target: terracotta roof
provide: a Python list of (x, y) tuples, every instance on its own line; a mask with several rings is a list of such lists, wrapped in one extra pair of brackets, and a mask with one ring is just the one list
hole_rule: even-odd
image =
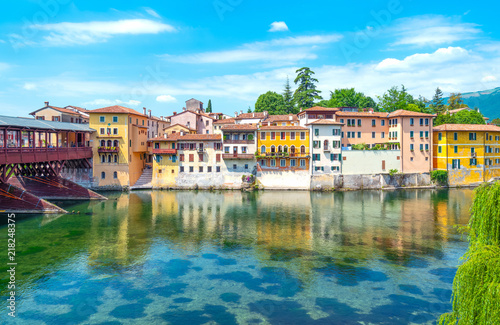
[(228, 118), (226, 119), (216, 120), (216, 121), (212, 123), (216, 124), (234, 124), (235, 122), (235, 118)]
[(465, 107), (461, 108), (459, 108), (446, 111), (451, 114), (454, 114), (460, 111), (464, 110), (468, 110), (471, 108)]
[[(298, 119), (297, 115), (293, 114), (288, 114), (284, 115), (270, 115), (262, 122), (272, 122), (270, 123), (281, 121), (297, 121)], [(291, 116), (291, 120), (290, 118)]]
[(111, 106), (97, 109), (91, 110), (88, 112), (89, 114), (94, 113), (119, 113), (132, 114), (142, 116), (147, 116), (134, 110), (130, 108), (125, 107), (116, 105), (113, 106)]
[(175, 123), (177, 124), (171, 125), (163, 129), (164, 130), (166, 130), (175, 126), (179, 126), (185, 129), (193, 131), (197, 131), (194, 129), (188, 128), (188, 127), (179, 123)]
[(196, 140), (200, 141), (201, 140), (214, 141), (221, 140), (222, 138), (220, 134), (187, 134), (182, 136), (177, 139), (182, 141), (185, 140)]
[(261, 126), (260, 129), (263, 130), (309, 130), (308, 128), (301, 126)]
[(307, 124), (306, 125), (340, 125), (344, 125), (344, 123), (337, 122), (333, 120), (327, 119), (321, 119), (317, 120)]
[(345, 117), (369, 117), (384, 118), (388, 117), (388, 113), (384, 112), (372, 112), (374, 113), (366, 112), (349, 112), (339, 111), (335, 113), (336, 116)]
[(433, 131), (493, 131), (500, 132), (500, 127), (494, 125), (478, 124), (442, 124), (444, 125), (440, 125), (433, 128)]
[(64, 108), (53, 106), (46, 106), (42, 108), (30, 113), (30, 115), (35, 115), (36, 113), (37, 112), (41, 110), (46, 109), (48, 108), (53, 109), (62, 113), (74, 115), (80, 115), (79, 113), (72, 110), (71, 110)]
[(229, 125), (225, 125), (220, 129), (224, 131), (229, 130), (239, 130), (243, 131), (246, 130), (253, 131), (258, 129), (256, 125), (254, 124), (227, 124)]
[(316, 106), (306, 109), (303, 110), (296, 115), (300, 115), (306, 112), (314, 111), (331, 112), (336, 112), (341, 110), (341, 108), (331, 108), (325, 107)]
[(89, 110), (85, 109), (87, 108), (83, 108), (75, 106), (70, 105), (65, 107), (66, 108), (70, 107), (70, 108), (74, 109), (83, 113), (88, 113)]
[(177, 137), (173, 137), (169, 136), (168, 138), (162, 137), (157, 137), (149, 139), (148, 142), (163, 141), (177, 141)]
[(185, 110), (181, 112), (174, 115), (169, 116), (166, 118), (170, 118), (175, 117), (182, 114), (189, 112), (196, 115), (201, 116), (205, 116), (203, 117), (209, 118), (213, 120), (215, 120), (216, 119), (212, 117), (205, 113), (200, 113), (193, 111), (189, 110)]
[(266, 117), (267, 115), (263, 112), (255, 112), (251, 113), (245, 113), (241, 114), (234, 118), (237, 120), (242, 119), (253, 119), (251, 118), (258, 119), (256, 118), (262, 119)]
[(430, 114), (418, 112), (411, 111), (405, 110), (398, 110), (391, 112), (388, 116), (389, 118), (392, 117), (406, 116), (413, 117), (415, 116), (420, 117), (436, 117), (436, 115), (434, 114)]

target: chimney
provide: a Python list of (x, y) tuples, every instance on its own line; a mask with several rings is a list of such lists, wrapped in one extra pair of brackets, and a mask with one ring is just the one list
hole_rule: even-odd
[(146, 109), (147, 108), (143, 107), (143, 112), (145, 116), (146, 114)]
[(46, 107), (49, 106), (49, 101), (46, 101), (45, 104)]
[(243, 110), (240, 110), (240, 114), (243, 114)]
[(160, 116), (160, 119), (163, 120), (164, 119), (163, 116)]
[(165, 132), (164, 137), (165, 138), (167, 138), (167, 134)]
[(255, 117), (255, 113), (253, 111), (252, 116), (253, 117)]
[(176, 115), (178, 113), (174, 111), (173, 114), (174, 115)]
[(181, 130), (180, 132), (181, 136), (184, 136), (184, 131)]
[(266, 116), (267, 118), (268, 114), (268, 111), (263, 111), (265, 117)]
[(234, 113), (236, 118), (238, 116), (238, 112), (236, 111)]
[(152, 115), (151, 113), (151, 110), (148, 110), (149, 115), (150, 119)]
[(293, 116), (291, 114), (289, 117), (290, 122), (292, 120)]

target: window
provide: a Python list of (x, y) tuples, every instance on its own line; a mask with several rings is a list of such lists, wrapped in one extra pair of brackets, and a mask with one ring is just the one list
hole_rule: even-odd
[(424, 149), (423, 144), (420, 144), (420, 151), (423, 151)]
[(306, 163), (304, 159), (300, 159), (300, 167), (305, 167), (306, 165)]
[(452, 162), (452, 169), (460, 169), (460, 159), (453, 159)]
[(410, 118), (410, 126), (414, 126), (414, 118)]
[(301, 132), (300, 135), (300, 140), (305, 140), (306, 136), (305, 138), (305, 132)]
[(216, 162), (220, 162), (221, 160), (221, 154), (216, 154)]
[(454, 153), (458, 153), (458, 146), (454, 146)]
[(273, 167), (277, 166), (276, 165), (276, 160), (274, 159), (273, 158), (270, 162), (270, 166)]
[(438, 133), (438, 140), (441, 141), (442, 139), (442, 133), (440, 133), (442, 132)]
[(385, 126), (385, 120), (381, 120), (381, 126)]
[(237, 168), (237, 164), (233, 164), (233, 170), (236, 170)]
[(260, 134), (261, 140), (266, 140), (266, 132), (261, 132)]
[(101, 179), (105, 179), (106, 173), (105, 172), (101, 172)]
[(118, 134), (118, 128), (113, 128), (113, 134), (116, 135)]
[(229, 146), (225, 146), (224, 148), (224, 152), (226, 153), (230, 153), (229, 152), (230, 147)]
[(207, 168), (207, 172), (210, 173), (212, 172), (212, 166), (208, 166)]
[(194, 172), (194, 167), (192, 166), (189, 167), (189, 172), (192, 173)]
[(315, 135), (315, 136), (319, 136), (319, 129), (314, 129)]
[(105, 128), (100, 128), (100, 134), (103, 135), (105, 134)]
[(194, 162), (194, 154), (189, 154), (189, 162)]
[(105, 121), (105, 116), (100, 116), (99, 118), (99, 122), (102, 123), (106, 122)]
[(372, 119), (372, 127), (375, 127), (376, 125), (376, 120), (374, 119)]
[(320, 158), (320, 154), (313, 154), (313, 161), (320, 161), (321, 159)]
[(362, 121), (361, 119), (356, 120), (358, 121), (358, 126), (360, 127), (362, 124), (361, 120)]
[(245, 164), (245, 170), (248, 170), (249, 166), (248, 164)]
[(476, 140), (476, 133), (469, 133), (469, 140)]
[(184, 162), (184, 154), (180, 154), (179, 156), (179, 160), (180, 162)]
[(428, 151), (429, 149), (429, 144), (425, 144), (425, 150)]
[(114, 124), (115, 123), (118, 123), (118, 116), (113, 116), (112, 120)]
[[(361, 132), (358, 132), (358, 138), (361, 138)], [(354, 132), (353, 131), (353, 133), (354, 133)]]
[(280, 138), (282, 139), (280, 140), (286, 140), (286, 132), (281, 132)]
[(296, 135), (295, 132), (290, 132), (290, 138), (291, 140), (295, 140), (296, 139)]
[(425, 131), (425, 138), (427, 138), (428, 140), (429, 136), (429, 131)]
[(266, 150), (266, 146), (262, 145), (264, 146), (261, 146), (261, 150), (260, 148), (261, 154), (265, 154)]
[(184, 166), (180, 166), (179, 172), (180, 171), (182, 174), (184, 171)]
[(414, 136), (414, 131), (410, 131), (410, 138), (412, 138), (413, 140)]
[(275, 140), (275, 132), (270, 132), (271, 136), (271, 140)]
[(414, 144), (410, 144), (410, 151), (414, 151)]
[(111, 128), (107, 128), (107, 134), (110, 135), (111, 135)]
[(344, 123), (344, 119), (340, 119), (340, 123)]
[(220, 166), (216, 166), (216, 172), (219, 173), (221, 169), (221, 167)]
[(420, 118), (419, 122), (420, 120), (420, 126), (423, 126), (424, 124), (424, 119), (422, 118)]
[(351, 134), (349, 130), (347, 133), (347, 138), (351, 138)]
[(381, 132), (381, 138), (385, 138), (385, 132)]
[(321, 148), (321, 141), (313, 141), (313, 147), (314, 149), (318, 149)]
[(420, 138), (423, 138), (424, 136), (424, 132), (422, 131), (420, 131)]
[(199, 161), (202, 162), (203, 162), (203, 156), (205, 156), (201, 153), (200, 155), (199, 153)]
[(306, 149), (304, 145), (303, 144), (300, 148), (300, 152), (301, 154), (305, 154), (306, 153), (305, 149)]
[(344, 132), (341, 132), (341, 138), (344, 138)]
[(202, 173), (203, 172), (203, 168), (201, 165), (199, 168), (199, 173)]
[(438, 153), (442, 153), (442, 147), (440, 146), (438, 146)]
[(280, 166), (282, 167), (286, 167), (286, 160), (285, 159), (281, 159), (280, 162)]
[(475, 165), (473, 166), (477, 165), (477, 159), (476, 158), (472, 158), (471, 160), (470, 158), (470, 165)]
[(296, 159), (291, 159), (290, 162), (290, 167), (296, 167)]
[(375, 138), (376, 137), (376, 133), (374, 132), (372, 132), (372, 138)]
[(114, 163), (118, 163), (118, 155), (114, 155)]
[(115, 170), (113, 173), (113, 178), (116, 179), (117, 179), (117, 173)]
[(454, 140), (457, 141), (458, 139), (458, 133), (455, 132), (454, 135)]

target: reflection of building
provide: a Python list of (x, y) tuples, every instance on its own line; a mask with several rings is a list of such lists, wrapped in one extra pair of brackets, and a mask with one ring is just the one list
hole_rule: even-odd
[(500, 149), (500, 127), (492, 125), (462, 124), (444, 124), (434, 128), (434, 161), (433, 165), (434, 170), (443, 170), (448, 172), (448, 181), (450, 185), (463, 185), (487, 181), (494, 177), (500, 177), (500, 161), (499, 157)]

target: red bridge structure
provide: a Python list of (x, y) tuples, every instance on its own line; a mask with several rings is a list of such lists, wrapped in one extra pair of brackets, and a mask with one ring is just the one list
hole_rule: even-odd
[(64, 213), (64, 210), (44, 200), (45, 199), (68, 199), (72, 200), (91, 199), (106, 199), (104, 197), (60, 176), (63, 168), (71, 168), (92, 169), (92, 149), (90, 145), (90, 136), (95, 131), (86, 124), (67, 123), (5, 116), (0, 116), (0, 211), (27, 213), (31, 212), (58, 213)]

